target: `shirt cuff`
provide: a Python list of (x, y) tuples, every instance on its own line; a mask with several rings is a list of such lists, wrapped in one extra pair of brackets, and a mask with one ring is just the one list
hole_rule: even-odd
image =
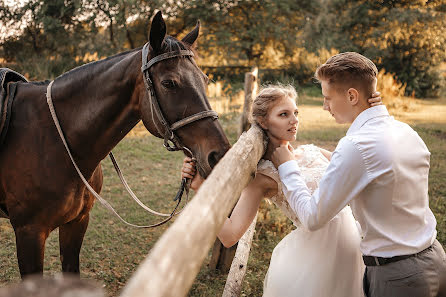
[(290, 174), (291, 173), (296, 172), (296, 171), (300, 173), (300, 168), (298, 165), (296, 160), (291, 160), (281, 164), (278, 168), (279, 175), (281, 178), (281, 179)]

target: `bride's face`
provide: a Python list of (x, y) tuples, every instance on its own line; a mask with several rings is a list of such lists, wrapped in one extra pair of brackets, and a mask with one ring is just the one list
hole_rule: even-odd
[(296, 139), (296, 135), (299, 121), (298, 120), (298, 109), (296, 103), (291, 99), (287, 97), (278, 101), (269, 109), (268, 113), (264, 122), (263, 127), (266, 131), (270, 139), (275, 139), (279, 141), (292, 141)]

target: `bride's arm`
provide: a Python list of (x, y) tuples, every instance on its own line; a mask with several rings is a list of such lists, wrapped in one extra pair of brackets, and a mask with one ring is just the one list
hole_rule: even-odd
[[(271, 197), (277, 193), (277, 183), (271, 178), (259, 173), (248, 185), (242, 192), (240, 197), (229, 219), (227, 218), (217, 236), (225, 247), (233, 246), (243, 235), (246, 231), (254, 218), (257, 212), (260, 202), (263, 197)], [(182, 174), (182, 178), (186, 177), (192, 179), (191, 188), (197, 191), (203, 181), (196, 170), (194, 162), (187, 156), (183, 161)]]
[(230, 217), (225, 222), (219, 233), (217, 235), (220, 240), (225, 247), (231, 247), (241, 238), (248, 228), (255, 216), (259, 207), (261, 201), (263, 197), (269, 197), (277, 193), (277, 183), (270, 178), (262, 174), (257, 174), (256, 176), (242, 192), (240, 197)]

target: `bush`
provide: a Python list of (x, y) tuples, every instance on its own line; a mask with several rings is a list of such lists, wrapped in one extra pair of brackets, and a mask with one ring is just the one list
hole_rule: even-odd
[(412, 104), (412, 100), (408, 97), (404, 97), (406, 89), (406, 84), (399, 83), (390, 73), (386, 73), (385, 69), (381, 69), (378, 74), (377, 81), (377, 91), (381, 92), (381, 96), (383, 99), (383, 103), (390, 109), (404, 110), (405, 111), (411, 108)]

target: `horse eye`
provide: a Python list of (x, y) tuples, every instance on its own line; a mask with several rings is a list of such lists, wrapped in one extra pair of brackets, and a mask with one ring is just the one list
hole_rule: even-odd
[(170, 80), (165, 80), (161, 82), (161, 83), (164, 87), (168, 89), (172, 89), (176, 87), (177, 86), (175, 82), (176, 81)]

